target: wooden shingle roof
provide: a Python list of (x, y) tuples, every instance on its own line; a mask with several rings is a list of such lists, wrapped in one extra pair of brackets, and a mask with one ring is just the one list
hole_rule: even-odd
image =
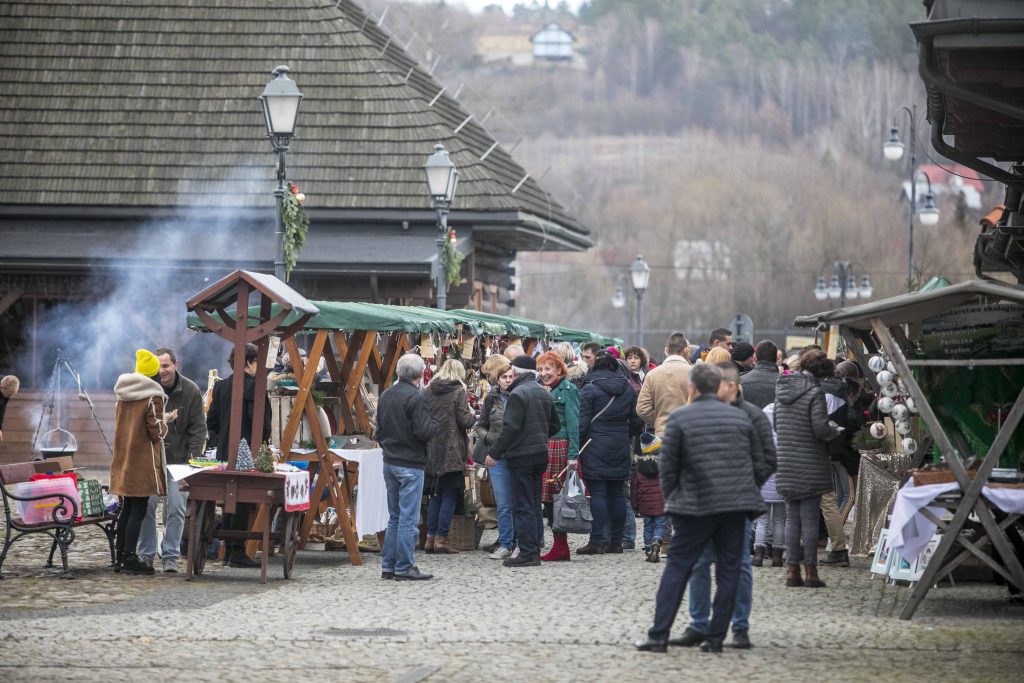
[(153, 208), (206, 206), (256, 208), (272, 207), (274, 162), (257, 99), (276, 65), (287, 64), (304, 97), (288, 161), (288, 177), (302, 186), (311, 212), (422, 211), (430, 209), (422, 166), (437, 141), (445, 145), (462, 174), (453, 212), (495, 213), (525, 223), (548, 223), (562, 234), (561, 248), (584, 248), (590, 244), (589, 233), (532, 179), (475, 120), (461, 126), (469, 115), (439, 84), (350, 0), (94, 0), (35, 0), (31, 2), (0, 0), (0, 58), (5, 66), (0, 72), (0, 204), (30, 207), (53, 206)]

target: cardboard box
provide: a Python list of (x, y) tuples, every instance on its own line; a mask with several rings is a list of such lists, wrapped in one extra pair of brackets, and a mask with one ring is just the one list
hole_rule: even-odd
[(37, 461), (33, 463), (37, 474), (55, 474), (70, 471), (74, 469), (73, 460), (72, 456), (59, 456), (41, 461)]

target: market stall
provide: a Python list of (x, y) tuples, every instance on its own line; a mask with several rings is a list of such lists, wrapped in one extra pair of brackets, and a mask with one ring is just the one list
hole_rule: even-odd
[(556, 325), (509, 315), (500, 315), (470, 310), (461, 309), (445, 312), (454, 315), (463, 316), (484, 322), (490, 322), (505, 325), (511, 323), (521, 327), (524, 336), (516, 338), (515, 333), (509, 333), (507, 338), (508, 344), (520, 342), (527, 354), (533, 354), (539, 344), (553, 339), (559, 333), (559, 327)]
[[(927, 530), (942, 529), (900, 618), (909, 619), (930, 589), (969, 557), (975, 557), (1017, 589), (1024, 590), (1024, 572), (1019, 551), (1023, 547), (1024, 483), (1020, 483), (1021, 454), (1024, 444), (1024, 288), (991, 281), (974, 280), (929, 291), (912, 293), (866, 304), (797, 318), (797, 326), (835, 326), (864, 369), (870, 368), (882, 394), (879, 404), (890, 412), (905, 452), (912, 453), (914, 467), (937, 458), (939, 466), (920, 471), (901, 489), (895, 505), (888, 543), (896, 536), (906, 559), (932, 542)], [(963, 532), (972, 513), (981, 527), (979, 537), (971, 539)], [(927, 434), (918, 441), (912, 434), (918, 418)], [(927, 484), (941, 484), (929, 491)]]
[[(187, 579), (203, 573), (206, 556), (206, 545), (214, 535), (214, 507), (220, 503), (227, 514), (236, 513), (239, 504), (258, 504), (266, 513), (249, 531), (216, 531), (218, 537), (230, 539), (258, 539), (262, 541), (261, 582), (266, 583), (268, 558), (271, 547), (271, 511), (282, 510), (282, 531), (278, 536), (284, 557), (284, 577), (290, 578), (298, 543), (297, 512), (308, 506), (308, 474), (277, 470), (271, 462), (268, 472), (239, 467), (240, 450), (249, 458), (249, 448), (240, 447), (243, 438), (257, 450), (262, 443), (267, 377), (263, 371), (255, 374), (255, 395), (251, 434), (242, 434), (246, 345), (253, 342), (258, 348), (258, 367), (265, 367), (271, 334), (287, 340), (319, 309), (274, 276), (246, 271), (235, 271), (189, 299), (186, 306), (207, 328), (233, 344), (233, 369), (226, 466), (217, 466), (189, 475), (181, 485), (188, 487), (190, 528), (186, 572)], [(252, 296), (259, 301), (258, 307), (248, 308)], [(250, 312), (244, 319), (236, 313), (242, 310)]]

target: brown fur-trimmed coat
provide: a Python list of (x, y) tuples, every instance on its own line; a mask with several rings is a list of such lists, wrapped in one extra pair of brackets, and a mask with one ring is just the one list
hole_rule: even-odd
[(110, 478), (110, 492), (119, 496), (140, 497), (165, 494), (163, 438), (167, 433), (167, 427), (164, 421), (165, 392), (158, 382), (139, 373), (125, 373), (118, 378), (114, 390), (118, 400), (116, 405), (114, 442)]

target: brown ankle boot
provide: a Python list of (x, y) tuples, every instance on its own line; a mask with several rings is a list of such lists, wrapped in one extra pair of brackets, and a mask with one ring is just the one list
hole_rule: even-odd
[(434, 539), (434, 550), (435, 554), (459, 554), (459, 551), (447, 543), (447, 537), (441, 537), (439, 536)]
[(805, 565), (806, 576), (805, 587), (817, 588), (826, 587), (826, 584), (822, 581), (820, 579), (817, 572), (817, 566), (809, 564)]
[(765, 556), (765, 546), (755, 546), (752, 556), (751, 561), (751, 565), (758, 567), (762, 567)]
[(795, 563), (788, 563), (787, 566), (786, 587), (801, 587), (805, 585), (803, 579), (801, 578), (800, 565)]
[(784, 550), (781, 548), (773, 548), (772, 552), (771, 565), (773, 567), (782, 567), (784, 563), (783, 560), (783, 556)]
[(424, 551), (428, 554), (435, 554), (435, 537), (431, 536), (427, 536), (424, 545)]

